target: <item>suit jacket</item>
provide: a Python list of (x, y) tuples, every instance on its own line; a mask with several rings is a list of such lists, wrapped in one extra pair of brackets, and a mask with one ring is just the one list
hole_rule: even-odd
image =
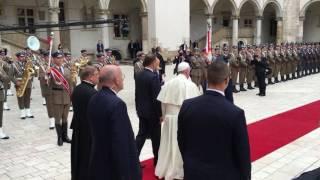
[(202, 180), (210, 179), (225, 180), (246, 180), (250, 179), (251, 170), (250, 153), (247, 130), (246, 121), (244, 111), (226, 100), (226, 98), (217, 92), (211, 91), (206, 91), (204, 95), (191, 99), (185, 101), (182, 106), (178, 118), (178, 142), (184, 163), (185, 180), (193, 179)]
[(99, 53), (103, 53), (104, 51), (104, 45), (103, 44), (99, 44), (98, 42), (97, 47), (97, 52)]
[(126, 104), (111, 90), (109, 88), (103, 87), (99, 92), (92, 97), (89, 103), (87, 114), (91, 129), (92, 135), (92, 141), (91, 156), (89, 166), (89, 179), (96, 180), (104, 180), (108, 179), (113, 180), (141, 180), (141, 173), (139, 160), (133, 132), (129, 117), (128, 116)]
[[(147, 69), (144, 69), (143, 71), (136, 75), (135, 84), (136, 89), (135, 90), (135, 100), (137, 113), (139, 117), (142, 117), (148, 119), (158, 119), (162, 116), (161, 111), (161, 104), (157, 99), (157, 97), (161, 89), (159, 78), (157, 74), (157, 73), (151, 71)], [(155, 122), (152, 123), (159, 123), (159, 121)]]
[(87, 118), (87, 111), (90, 98), (97, 92), (94, 87), (94, 85), (89, 83), (83, 80), (74, 90), (72, 96), (73, 113), (73, 117), (71, 125), (71, 129), (73, 129), (73, 133), (71, 147), (71, 163), (72, 179), (77, 180), (82, 180), (80, 179), (87, 180), (88, 178), (88, 171), (90, 154), (92, 138), (91, 139), (91, 134), (89, 126), (89, 122)]
[(160, 53), (156, 53), (156, 55), (160, 62), (160, 68), (161, 68), (159, 72), (160, 72), (161, 76), (163, 74), (165, 74), (165, 69), (166, 65), (162, 55)]

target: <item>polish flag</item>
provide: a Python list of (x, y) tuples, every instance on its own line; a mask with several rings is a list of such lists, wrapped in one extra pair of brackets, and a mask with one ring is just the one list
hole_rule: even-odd
[(206, 42), (206, 46), (205, 50), (206, 48), (206, 53), (209, 59), (211, 59), (212, 55), (212, 44), (211, 46), (212, 40), (212, 27), (210, 23), (208, 23), (207, 26), (207, 35)]

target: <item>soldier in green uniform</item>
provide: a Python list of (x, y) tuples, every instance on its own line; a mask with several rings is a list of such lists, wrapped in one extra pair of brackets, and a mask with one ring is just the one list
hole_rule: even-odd
[(49, 120), (49, 129), (52, 130), (53, 130), (55, 126), (55, 122), (53, 114), (53, 108), (51, 95), (51, 91), (48, 86), (48, 76), (46, 72), (49, 67), (48, 63), (49, 59), (49, 54), (48, 52), (44, 52), (42, 57), (42, 61), (38, 64), (39, 66), (39, 74), (38, 79), (40, 83), (40, 86), (42, 97), (45, 99), (47, 112)]
[(233, 50), (230, 53), (230, 58), (229, 62), (230, 62), (231, 75), (233, 90), (234, 93), (238, 93), (239, 92), (236, 88), (236, 84), (238, 79), (238, 75), (240, 70), (240, 61), (238, 57), (238, 51), (236, 46), (233, 46)]
[(293, 79), (297, 79), (298, 77), (299, 72), (298, 71), (298, 65), (300, 60), (298, 54), (297, 48), (295, 47), (294, 46), (292, 50), (293, 62), (293, 66), (292, 70), (293, 74), (291, 75), (293, 75)]
[[(56, 82), (52, 76), (52, 73), (49, 79), (49, 88), (51, 91), (51, 95), (53, 107), (53, 115), (55, 120), (55, 124), (57, 135), (57, 145), (62, 146), (64, 141), (65, 142), (70, 143), (71, 141), (68, 137), (68, 120), (69, 108), (71, 103), (70, 99), (70, 95), (68, 91), (60, 82)], [(61, 52), (56, 52), (52, 54), (53, 60), (53, 68), (61, 73), (70, 86), (71, 78), (71, 73), (69, 69), (63, 66), (64, 60), (64, 56)], [(50, 74), (52, 70), (49, 70)]]
[(240, 91), (246, 91), (246, 89), (244, 87), (245, 80), (247, 72), (247, 69), (248, 65), (246, 61), (246, 53), (245, 49), (241, 49), (240, 54), (239, 52), (240, 62), (240, 66), (239, 77)]
[(281, 66), (280, 71), (281, 81), (285, 81), (287, 80), (286, 78), (287, 68), (288, 60), (286, 56), (286, 51), (285, 47), (281, 46), (280, 50)]
[(253, 61), (254, 50), (251, 48), (249, 48), (246, 54), (246, 61), (248, 65), (247, 68), (247, 77), (246, 75), (247, 83), (247, 87), (248, 85), (247, 89), (251, 90), (255, 88), (252, 87), (252, 82), (254, 82), (255, 74), (255, 65), (250, 62)]
[[(27, 62), (24, 52), (18, 52), (16, 55), (17, 59), (18, 60), (14, 62), (12, 66), (12, 70), (10, 76), (11, 80), (15, 85), (16, 88), (21, 86), (22, 79), (24, 71), (25, 71)], [(24, 119), (29, 118), (34, 118), (34, 117), (31, 112), (30, 105), (31, 96), (32, 84), (32, 79), (30, 79), (26, 81), (27, 85), (23, 95), (21, 96), (23, 97), (17, 97), (18, 101), (19, 108), (21, 112), (20, 118), (24, 120)], [(32, 69), (34, 68), (32, 67), (31, 67)]]
[(7, 73), (4, 69), (6, 68), (10, 68), (5, 64), (2, 64), (0, 67), (0, 139), (9, 139), (9, 136), (6, 135), (3, 130), (3, 105), (5, 98), (6, 95), (4, 89), (4, 84), (5, 84), (11, 81)]
[(282, 62), (282, 58), (280, 56), (280, 48), (277, 44), (276, 51), (275, 49), (274, 53), (275, 63), (276, 61), (275, 68), (276, 66), (274, 73), (275, 83), (278, 83), (279, 81), (279, 77), (278, 79), (280, 71)]
[(271, 73), (269, 74), (267, 78), (268, 78), (268, 84), (271, 85), (269, 84), (274, 84), (273, 80), (272, 82), (272, 77), (274, 77), (274, 72), (276, 68), (276, 64), (274, 56), (273, 47), (271, 44), (268, 48), (267, 55), (267, 62), (269, 66), (270, 70), (271, 68)]
[(293, 79), (293, 75), (294, 69), (293, 71), (294, 65), (294, 61), (292, 53), (292, 50), (290, 46), (286, 49), (286, 57), (288, 62), (287, 63), (287, 69), (286, 76), (286, 80), (291, 80)]

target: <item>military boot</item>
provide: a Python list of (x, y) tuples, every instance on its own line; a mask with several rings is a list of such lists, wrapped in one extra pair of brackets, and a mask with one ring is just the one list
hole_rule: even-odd
[(57, 135), (57, 144), (58, 146), (62, 146), (63, 145), (62, 132), (62, 126), (59, 124), (55, 124), (56, 131)]
[(270, 85), (275, 84), (273, 83), (271, 78), (268, 78), (268, 84)]
[(281, 81), (286, 81), (283, 75), (281, 75)]
[(248, 91), (244, 88), (243, 84), (240, 84), (240, 91)]
[(68, 136), (68, 124), (67, 123), (63, 123), (62, 126), (62, 138), (63, 142), (70, 143), (71, 143), (71, 141)]
[(254, 89), (256, 89), (252, 87), (252, 83), (248, 83), (248, 85), (247, 89), (251, 90)]
[(241, 91), (237, 90), (235, 84), (233, 87), (233, 93), (237, 93)]

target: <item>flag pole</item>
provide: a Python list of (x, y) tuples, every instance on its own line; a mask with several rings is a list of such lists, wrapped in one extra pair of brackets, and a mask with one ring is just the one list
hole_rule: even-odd
[(51, 32), (50, 36), (49, 47), (49, 54), (48, 67), (47, 65), (48, 69), (51, 67), (52, 54), (53, 44), (54, 32)]

